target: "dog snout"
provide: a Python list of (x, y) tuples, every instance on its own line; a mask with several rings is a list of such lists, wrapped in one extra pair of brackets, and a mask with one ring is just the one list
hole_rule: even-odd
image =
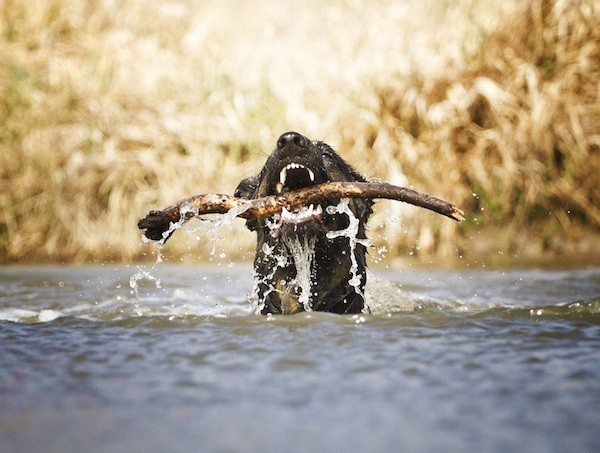
[(309, 141), (307, 138), (296, 132), (287, 132), (282, 134), (277, 141), (277, 149), (282, 149), (289, 145), (289, 144), (293, 144), (301, 148), (305, 148), (309, 146)]

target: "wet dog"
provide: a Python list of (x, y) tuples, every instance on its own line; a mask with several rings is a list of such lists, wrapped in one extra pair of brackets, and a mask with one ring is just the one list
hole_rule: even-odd
[[(324, 203), (301, 208), (291, 211), (285, 210), (280, 214), (264, 219), (250, 219), (246, 224), (249, 229), (257, 232), (257, 246), (254, 264), (255, 276), (255, 292), (260, 304), (262, 314), (291, 314), (306, 310), (324, 311), (338, 313), (360, 313), (365, 308), (364, 289), (366, 281), (366, 242), (365, 227), (372, 210), (372, 199), (354, 199), (340, 203), (340, 199), (332, 199)], [(252, 199), (286, 192), (325, 182), (362, 182), (367, 181), (347, 163), (330, 147), (322, 142), (310, 140), (295, 132), (287, 132), (278, 139), (276, 149), (271, 153), (259, 174), (242, 180), (235, 191), (237, 197)]]

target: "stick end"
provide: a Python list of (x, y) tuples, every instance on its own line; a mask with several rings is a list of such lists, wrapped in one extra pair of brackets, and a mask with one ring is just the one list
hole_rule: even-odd
[(454, 206), (453, 207), (451, 215), (452, 218), (457, 221), (463, 221), (464, 219), (464, 211)]

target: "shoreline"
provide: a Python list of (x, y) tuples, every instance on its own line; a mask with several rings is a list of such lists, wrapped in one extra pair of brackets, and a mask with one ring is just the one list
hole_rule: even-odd
[[(517, 267), (566, 268), (600, 266), (600, 232), (590, 231), (576, 241), (561, 242), (559, 237), (553, 238), (553, 245), (542, 251), (539, 244), (526, 235), (521, 235), (521, 242), (530, 246), (510, 252), (498, 250), (498, 239), (484, 229), (476, 233), (487, 237), (484, 241), (475, 242), (462, 238), (462, 256), (456, 249), (452, 255), (437, 253), (421, 254), (405, 250), (399, 252), (378, 254), (378, 250), (383, 247), (389, 249), (391, 245), (381, 244), (370, 247), (368, 255), (368, 265), (370, 269), (434, 268), (449, 268), (454, 269), (479, 267), (488, 268), (513, 268)], [(205, 265), (252, 264), (254, 257), (254, 242), (250, 241), (242, 250), (229, 250), (216, 244), (213, 251), (206, 251), (207, 241), (197, 240), (186, 235), (160, 248), (161, 261), (168, 265)], [(134, 265), (151, 264), (157, 261), (158, 245), (140, 243), (138, 255), (126, 256), (110, 249), (106, 254), (93, 256), (83, 255), (64, 256), (59, 259), (52, 259), (42, 256), (34, 256), (27, 259), (9, 259), (5, 256), (0, 256), (0, 267), (50, 265), (78, 266), (97, 265)], [(223, 245), (228, 242), (226, 235), (222, 240)], [(471, 244), (470, 249), (464, 245)]]

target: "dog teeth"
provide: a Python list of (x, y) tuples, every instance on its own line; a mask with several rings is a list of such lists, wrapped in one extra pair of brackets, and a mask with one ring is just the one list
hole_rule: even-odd
[[(311, 181), (314, 182), (315, 180), (315, 176), (313, 171), (305, 166), (301, 164), (295, 163), (290, 163), (283, 168), (280, 173), (279, 183), (277, 184), (276, 188), (279, 193), (281, 193), (281, 191), (285, 185), (287, 177), (287, 171), (290, 169), (297, 169), (301, 168), (306, 170), (308, 174)], [(280, 187), (281, 184), (281, 189)]]
[(276, 185), (276, 189), (277, 193), (281, 193), (283, 189), (283, 183), (279, 182)]
[(277, 187), (281, 186), (282, 189), (285, 184), (287, 175), (287, 170), (289, 166), (287, 166), (282, 169), (280, 173), (279, 183), (278, 183)]
[(282, 210), (281, 215), (282, 220), (288, 222), (294, 218), (293, 214), (284, 207)]
[(312, 204), (307, 207), (302, 207), (298, 210), (294, 211), (291, 211), (284, 207), (281, 212), (281, 218), (282, 222), (287, 223), (301, 223), (322, 215), (323, 209), (321, 205), (315, 206)]

